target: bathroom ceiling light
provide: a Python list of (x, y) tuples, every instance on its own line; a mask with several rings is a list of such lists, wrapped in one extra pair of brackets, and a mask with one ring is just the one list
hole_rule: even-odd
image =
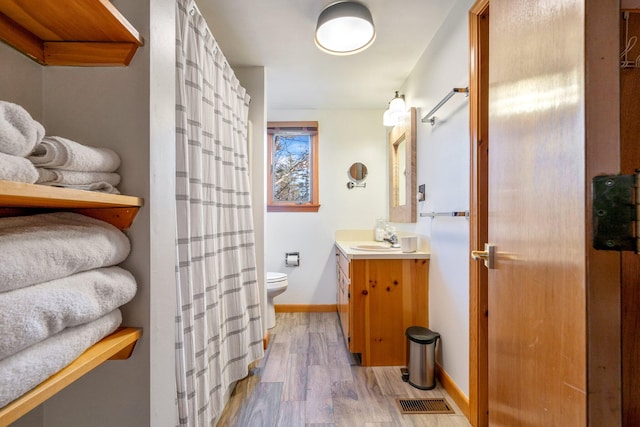
[(321, 13), (318, 19), (314, 40), (317, 46), (324, 52), (335, 55), (351, 55), (362, 51), (369, 47), (375, 39), (376, 34), (371, 14), (367, 7), (356, 1), (341, 1), (327, 6)]
[(383, 119), (383, 125), (387, 127), (388, 126), (393, 126), (397, 125), (400, 120), (402, 116), (406, 111), (406, 106), (404, 98), (404, 95), (399, 95), (397, 90), (393, 99), (389, 103), (388, 109), (384, 112)]

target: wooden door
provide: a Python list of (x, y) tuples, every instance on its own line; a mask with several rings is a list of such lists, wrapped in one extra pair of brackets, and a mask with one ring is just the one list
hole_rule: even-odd
[[(471, 282), (470, 395), (471, 421), (474, 426), (486, 425), (483, 412), (487, 407), (491, 426), (620, 425), (620, 254), (591, 249), (591, 180), (594, 175), (619, 173), (619, 93), (618, 0), (576, 0), (563, 2), (561, 7), (545, 1), (518, 2), (491, 0), (489, 82), (481, 78), (485, 67), (479, 64), (482, 32), (478, 22), (486, 2), (478, 1), (471, 10), (471, 139), (472, 143), (471, 220), (471, 249), (481, 249), (486, 208), (486, 239), (497, 246), (496, 268), (489, 271), (485, 290), (482, 269), (472, 267)], [(488, 135), (483, 132), (483, 84), (489, 87)], [(484, 302), (488, 305), (487, 337), (483, 328)], [(482, 393), (488, 382), (488, 399), (485, 407)], [(484, 373), (483, 357), (488, 358), (488, 374)], [(491, 150), (481, 145), (491, 137)]]
[[(582, 14), (576, 1), (565, 2), (567, 7), (558, 12), (542, 2), (533, 2), (546, 11), (544, 19), (531, 19), (528, 13), (533, 6), (528, 3), (508, 0), (492, 0), (491, 4), (489, 132), (491, 136), (491, 150), (489, 160), (489, 241), (497, 246), (496, 268), (489, 271), (489, 424), (493, 426), (582, 426), (586, 424), (586, 390), (585, 254), (584, 121), (584, 88), (581, 74), (575, 68), (584, 63)], [(563, 43), (562, 49), (550, 49), (555, 43)]]
[[(617, 134), (600, 134), (616, 124), (616, 105), (601, 104), (617, 94), (609, 76), (597, 72), (603, 64), (617, 61), (605, 45), (592, 49), (591, 25), (595, 16), (608, 25), (615, 7), (611, 1), (566, 0), (559, 8), (555, 2), (533, 1), (491, 0), (489, 103), (489, 132), (491, 143), (488, 165), (488, 240), (497, 246), (496, 267), (488, 271), (488, 388), (489, 424), (493, 426), (559, 426), (618, 425), (597, 423), (616, 412), (615, 386), (616, 354), (615, 306), (616, 270), (612, 262), (616, 256), (597, 254), (590, 248), (590, 182), (592, 174), (606, 172), (607, 160), (616, 157), (605, 152), (606, 148), (617, 150)], [(604, 87), (608, 90), (597, 104), (594, 95)], [(591, 12), (599, 7), (607, 7), (605, 17)], [(598, 295), (612, 297), (602, 301), (594, 299)], [(614, 388), (597, 388), (595, 384)]]

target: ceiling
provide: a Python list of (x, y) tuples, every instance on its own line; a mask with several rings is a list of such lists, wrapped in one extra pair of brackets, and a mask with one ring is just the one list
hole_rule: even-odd
[(317, 17), (333, 0), (197, 0), (198, 6), (231, 66), (265, 66), (267, 86), (267, 109), (385, 109), (389, 101), (404, 82), (455, 2), (450, 0), (359, 0), (370, 9), (376, 29), (376, 40), (366, 51), (350, 56), (334, 56), (321, 52), (315, 45), (313, 40)]

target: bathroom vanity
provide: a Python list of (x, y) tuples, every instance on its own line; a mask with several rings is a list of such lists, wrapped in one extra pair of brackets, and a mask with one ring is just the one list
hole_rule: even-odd
[(360, 354), (362, 366), (405, 366), (407, 362), (407, 348), (405, 330), (410, 326), (419, 326), (428, 327), (428, 275), (429, 253), (420, 251), (405, 254), (398, 249), (385, 250), (379, 242), (336, 240), (337, 285), (337, 306), (346, 345), (350, 352)]

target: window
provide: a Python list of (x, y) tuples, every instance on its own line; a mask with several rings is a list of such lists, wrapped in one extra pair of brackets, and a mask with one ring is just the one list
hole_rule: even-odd
[(268, 122), (269, 145), (268, 150), (268, 168), (269, 174), (267, 212), (317, 212), (319, 208), (318, 173), (318, 122)]

